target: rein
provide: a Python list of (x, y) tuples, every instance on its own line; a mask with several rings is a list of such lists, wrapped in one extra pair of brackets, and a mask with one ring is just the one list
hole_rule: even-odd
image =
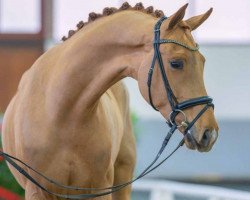
[[(70, 186), (66, 186), (59, 183), (47, 177), (30, 166), (21, 160), (1, 151), (0, 150), (0, 154), (5, 160), (34, 184), (41, 189), (46, 192), (57, 197), (68, 199), (86, 199), (98, 197), (108, 195), (113, 193), (129, 185), (148, 174), (157, 168), (161, 165), (175, 153), (184, 143), (186, 137), (193, 139), (193, 137), (190, 130), (194, 124), (209, 107), (214, 107), (212, 98), (205, 96), (191, 99), (178, 103), (177, 99), (174, 94), (171, 88), (166, 74), (161, 56), (159, 49), (160, 44), (167, 43), (173, 43), (188, 49), (192, 51), (197, 51), (199, 48), (198, 44), (193, 48), (186, 45), (180, 42), (174, 40), (166, 39), (160, 39), (160, 27), (163, 21), (167, 19), (167, 17), (162, 17), (156, 24), (154, 30), (155, 35), (154, 40), (154, 55), (151, 66), (149, 70), (147, 83), (150, 103), (153, 108), (158, 111), (156, 107), (154, 106), (151, 94), (151, 87), (152, 77), (156, 60), (158, 61), (159, 66), (167, 96), (169, 102), (172, 109), (172, 111), (169, 116), (169, 120), (167, 120), (167, 124), (169, 125), (170, 129), (168, 133), (163, 141), (162, 145), (155, 158), (149, 165), (140, 175), (128, 182), (117, 185), (111, 187), (101, 188), (85, 188)], [(51, 191), (44, 187), (23, 168), (16, 162), (20, 163), (36, 174), (44, 179), (48, 182), (60, 188), (71, 190), (80, 191), (86, 191), (91, 192), (96, 191), (95, 193), (70, 195), (64, 194), (59, 194)], [(162, 154), (174, 132), (181, 126), (185, 127), (184, 136), (183, 138), (174, 150), (167, 156), (163, 160), (156, 164)], [(183, 110), (198, 105), (205, 105), (205, 106), (190, 123), (186, 121), (186, 116)], [(175, 122), (175, 117), (181, 113), (184, 117), (184, 121), (179, 125)]]
[[(159, 151), (152, 163), (143, 171), (140, 175), (128, 182), (117, 185), (111, 187), (103, 188), (84, 188), (72, 186), (66, 186), (59, 183), (49, 178), (37, 171), (27, 164), (19, 159), (16, 158), (1, 151), (0, 152), (0, 156), (3, 156), (4, 159), (18, 171), (34, 184), (44, 191), (54, 196), (67, 199), (87, 199), (94, 198), (111, 194), (120, 190), (138, 180), (145, 176), (157, 168), (161, 165), (175, 153), (184, 143), (184, 139), (182, 139), (178, 146), (167, 156), (160, 162), (155, 166), (152, 166), (155, 164), (162, 154), (170, 139), (177, 127), (173, 126), (170, 130), (165, 138)], [(102, 191), (100, 192), (89, 194), (77, 194), (75, 195), (59, 194), (51, 191), (46, 188), (40, 184), (23, 168), (15, 162), (16, 161), (22, 164), (32, 171), (36, 174), (43, 178), (48, 182), (60, 188), (61, 188), (78, 191)]]

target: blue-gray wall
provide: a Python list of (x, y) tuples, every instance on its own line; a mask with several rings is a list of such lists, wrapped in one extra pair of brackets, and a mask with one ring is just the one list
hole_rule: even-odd
[[(250, 180), (250, 143), (249, 145), (250, 137), (249, 127), (250, 125), (249, 121), (225, 120), (219, 120), (220, 134), (216, 143), (211, 151), (207, 153), (201, 153), (187, 149), (185, 146), (181, 147), (168, 161), (147, 177), (164, 178), (194, 180), (211, 181), (234, 180)], [(138, 156), (136, 172), (137, 174), (143, 170), (153, 159), (161, 146), (161, 143), (167, 132), (168, 128), (163, 120), (143, 120), (138, 122), (138, 129), (140, 132), (140, 136), (138, 140), (137, 149)], [(164, 154), (163, 158), (176, 147), (181, 139), (182, 133), (176, 132)]]
[[(219, 122), (220, 134), (217, 142), (211, 152), (207, 153), (200, 153), (189, 150), (185, 147), (181, 149), (165, 164), (154, 172), (151, 177), (186, 179), (199, 179), (215, 181), (225, 179), (240, 180), (250, 180), (250, 122), (250, 46), (224, 45), (201, 45), (201, 51), (206, 58), (205, 73), (205, 82), (208, 93), (214, 98), (215, 104), (215, 113)], [(139, 92), (137, 84), (134, 80), (128, 79), (125, 81), (128, 86), (131, 99), (131, 108), (138, 116), (140, 120), (138, 130), (140, 134), (138, 145), (138, 163), (136, 171), (137, 173), (143, 169), (152, 160), (158, 149), (162, 140), (168, 129), (162, 116), (151, 108), (142, 98)], [(172, 149), (177, 144), (181, 134), (176, 134), (176, 138), (172, 142), (169, 149)]]
[[(250, 120), (250, 105), (249, 107), (250, 99), (250, 45), (246, 46), (228, 45), (220, 46), (222, 45), (201, 45), (200, 52), (206, 57), (205, 72), (205, 82), (208, 94), (214, 98), (215, 106), (215, 113), (218, 119), (246, 120)], [(127, 78), (125, 81), (128, 87), (130, 93), (131, 109), (137, 113), (141, 118), (154, 119), (161, 119), (161, 116), (145, 103), (140, 94), (138, 88), (136, 81)]]

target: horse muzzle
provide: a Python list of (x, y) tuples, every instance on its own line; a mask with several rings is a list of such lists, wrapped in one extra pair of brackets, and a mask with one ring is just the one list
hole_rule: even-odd
[(197, 150), (200, 152), (207, 152), (211, 150), (213, 146), (216, 141), (218, 136), (218, 132), (215, 130), (211, 130), (205, 129), (203, 132), (199, 133), (197, 131), (195, 127), (193, 127), (185, 133), (185, 142), (186, 146), (190, 149)]

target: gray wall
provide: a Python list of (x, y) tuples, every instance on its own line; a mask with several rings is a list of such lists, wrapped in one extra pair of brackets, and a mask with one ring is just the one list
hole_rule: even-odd
[[(208, 94), (214, 98), (215, 104), (215, 113), (219, 122), (220, 130), (220, 134), (217, 142), (211, 152), (207, 153), (200, 153), (189, 150), (185, 147), (181, 149), (165, 164), (154, 172), (150, 177), (170, 178), (179, 179), (199, 179), (217, 181), (215, 180), (232, 179), (250, 180), (250, 142), (250, 105), (250, 46), (233, 46), (227, 45), (222, 46), (216, 45), (201, 45), (201, 51), (206, 58), (205, 73), (205, 81)], [(152, 160), (158, 149), (162, 140), (168, 129), (162, 116), (156, 112), (142, 99), (135, 80), (125, 80), (130, 92), (131, 100), (131, 108), (139, 117), (140, 121), (138, 130), (140, 134), (138, 145), (138, 163), (136, 172), (138, 173)], [(172, 141), (169, 149), (173, 149), (180, 139), (181, 134), (177, 133), (175, 137), (177, 138)]]
[[(227, 119), (250, 120), (250, 105), (249, 107), (250, 99), (250, 46), (233, 46), (227, 45), (223, 46), (215, 45), (201, 45), (200, 52), (206, 57), (205, 72), (205, 82), (208, 94), (214, 98), (215, 106), (215, 113), (218, 119)], [(141, 119), (160, 119), (163, 118), (148, 105), (141, 96), (138, 89), (137, 82), (131, 79), (126, 79), (125, 81), (129, 89), (131, 102), (131, 109), (137, 113)]]
[[(212, 181), (212, 182), (228, 180), (250, 180), (250, 147), (249, 143), (250, 139), (250, 129), (249, 131), (250, 121), (224, 120), (219, 120), (220, 134), (216, 143), (211, 151), (207, 153), (201, 153), (187, 149), (185, 146), (181, 147), (167, 162), (157, 169), (147, 177), (193, 180)], [(140, 132), (140, 136), (138, 140), (137, 147), (138, 158), (136, 172), (137, 174), (143, 170), (154, 158), (160, 147), (161, 143), (167, 132), (168, 128), (164, 121), (156, 120), (143, 120), (138, 123), (138, 128)], [(162, 157), (166, 157), (178, 144), (181, 139), (181, 134), (177, 131), (171, 140), (171, 142)]]

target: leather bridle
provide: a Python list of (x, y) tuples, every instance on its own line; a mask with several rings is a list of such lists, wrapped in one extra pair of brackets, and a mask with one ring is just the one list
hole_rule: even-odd
[[(194, 124), (206, 110), (210, 107), (214, 107), (212, 102), (212, 98), (205, 96), (191, 99), (178, 103), (177, 99), (174, 94), (170, 86), (164, 67), (159, 48), (160, 44), (167, 43), (173, 43), (179, 45), (192, 51), (196, 51), (199, 49), (198, 45), (194, 48), (188, 46), (180, 42), (174, 40), (166, 39), (160, 39), (160, 29), (162, 22), (168, 17), (162, 17), (156, 24), (154, 30), (155, 35), (154, 40), (154, 55), (152, 63), (148, 75), (148, 81), (147, 83), (150, 103), (155, 110), (157, 110), (153, 103), (151, 93), (151, 86), (153, 71), (157, 60), (159, 66), (162, 78), (166, 92), (167, 98), (170, 104), (172, 111), (167, 122), (170, 127), (170, 130), (165, 138), (159, 151), (155, 158), (149, 166), (137, 177), (128, 182), (117, 185), (111, 187), (103, 188), (83, 188), (71, 186), (66, 186), (59, 183), (47, 177), (22, 161), (21, 160), (1, 151), (0, 150), (0, 154), (5, 160), (34, 184), (41, 189), (46, 192), (57, 197), (69, 199), (86, 199), (98, 197), (110, 194), (122, 189), (148, 174), (157, 168), (161, 165), (177, 151), (183, 144), (186, 136), (193, 138), (190, 130)], [(54, 193), (43, 186), (34, 178), (23, 168), (16, 162), (20, 163), (48, 182), (60, 188), (69, 190), (82, 191), (86, 191), (89, 193), (72, 195)], [(184, 136), (183, 138), (174, 150), (170, 154), (157, 164), (156, 163), (162, 154), (170, 139), (173, 134), (180, 126), (185, 126)], [(182, 111), (184, 110), (197, 105), (206, 105), (189, 124), (186, 119), (185, 113)], [(176, 116), (181, 112), (184, 116), (184, 121), (178, 125), (175, 121)]]
[[(151, 89), (152, 77), (157, 60), (163, 82), (166, 93), (166, 95), (172, 110), (167, 121), (168, 125), (176, 129), (182, 126), (185, 128), (184, 135), (191, 134), (189, 130), (191, 129), (194, 124), (205, 111), (210, 107), (214, 108), (214, 104), (212, 103), (213, 99), (208, 96), (204, 96), (190, 99), (179, 103), (171, 88), (165, 71), (163, 62), (159, 48), (160, 48), (160, 44), (171, 43), (175, 44), (192, 51), (198, 51), (199, 49), (198, 43), (194, 48), (175, 40), (169, 39), (160, 39), (160, 28), (163, 21), (167, 19), (166, 15), (157, 22), (154, 28), (154, 54), (151, 66), (148, 73), (148, 79), (147, 83), (148, 87), (149, 100), (152, 107), (157, 111), (158, 111), (153, 102), (151, 93)], [(189, 124), (186, 119), (186, 114), (182, 111), (191, 107), (197, 106), (198, 105), (206, 105)], [(180, 112), (184, 116), (184, 120), (181, 124), (177, 125), (175, 118)]]

